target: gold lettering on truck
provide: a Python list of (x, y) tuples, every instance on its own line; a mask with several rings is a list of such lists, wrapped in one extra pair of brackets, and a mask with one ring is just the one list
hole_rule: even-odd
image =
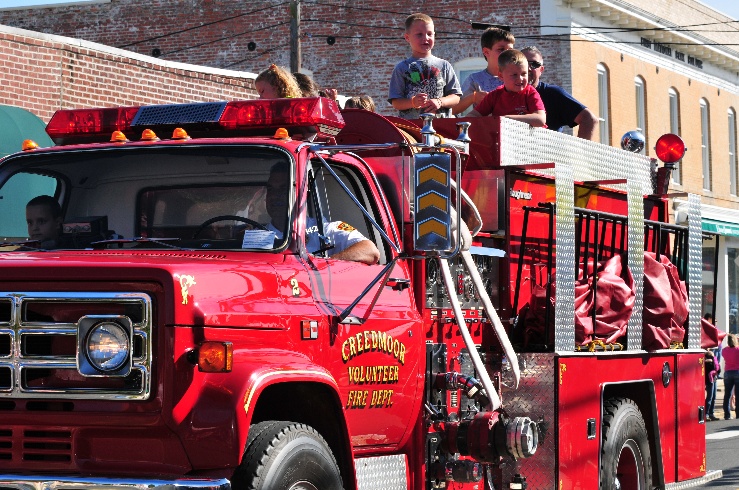
[(350, 360), (362, 354), (370, 352), (380, 352), (385, 353), (393, 357), (402, 365), (404, 365), (405, 359), (406, 347), (403, 342), (393, 338), (393, 337), (385, 332), (377, 331), (362, 331), (348, 338), (343, 342), (341, 347), (342, 359), (345, 363)]
[[(383, 353), (395, 359), (400, 364), (363, 365), (347, 366), (348, 381), (350, 385), (366, 386), (371, 385), (390, 385), (399, 383), (399, 366), (405, 363), (406, 346), (403, 342), (382, 331), (366, 330), (350, 336), (342, 343), (341, 350), (342, 360), (346, 363), (366, 353)], [(378, 388), (379, 389), (365, 390), (350, 390), (347, 396), (346, 409), (384, 408), (392, 407), (394, 389)]]

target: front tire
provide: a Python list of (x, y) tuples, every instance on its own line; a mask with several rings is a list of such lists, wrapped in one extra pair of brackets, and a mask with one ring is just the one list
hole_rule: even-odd
[(648, 490), (652, 488), (651, 455), (645, 422), (639, 409), (633, 401), (627, 398), (613, 398), (605, 401), (602, 429), (603, 443), (601, 453), (600, 478), (600, 489), (605, 490)]
[(246, 448), (243, 458), (232, 479), (232, 487), (236, 490), (343, 490), (340, 471), (329, 446), (320, 434), (310, 426), (287, 421), (267, 421), (254, 424), (250, 429)]

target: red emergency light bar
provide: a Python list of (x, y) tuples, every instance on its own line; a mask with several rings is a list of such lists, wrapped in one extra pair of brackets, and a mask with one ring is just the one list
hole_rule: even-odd
[(239, 135), (271, 136), (278, 127), (286, 128), (290, 134), (316, 135), (325, 137), (337, 135), (345, 124), (338, 105), (333, 99), (317, 98), (267, 99), (224, 102), (213, 102), (134, 107), (62, 110), (56, 112), (45, 129), (56, 144), (86, 143), (109, 141), (113, 131), (122, 131), (130, 141), (139, 140), (143, 131), (149, 129), (163, 135), (177, 127), (185, 128), (192, 136), (221, 137)]
[(70, 110), (57, 110), (46, 127), (46, 132), (56, 144), (63, 144), (71, 142), (92, 141), (98, 141), (105, 134), (105, 141), (110, 139), (111, 134), (115, 131), (121, 131), (125, 133), (130, 130), (131, 123), (140, 107), (122, 107), (120, 108), (105, 108)]

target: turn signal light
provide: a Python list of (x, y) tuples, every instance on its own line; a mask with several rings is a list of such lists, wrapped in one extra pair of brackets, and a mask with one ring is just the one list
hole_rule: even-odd
[(275, 131), (274, 138), (277, 139), (287, 139), (289, 138), (289, 134), (286, 128), (279, 128)]
[(212, 341), (201, 344), (198, 350), (198, 367), (200, 372), (230, 372), (232, 369), (233, 353), (233, 346), (231, 342), (220, 342)]
[(119, 131), (114, 131), (111, 136), (110, 142), (114, 142), (123, 143), (129, 141), (123, 132)]
[(172, 137), (173, 140), (188, 140), (191, 138), (190, 137), (186, 131), (182, 128), (178, 128), (180, 127), (174, 129)]
[(35, 141), (28, 139), (27, 139), (23, 141), (22, 146), (22, 151), (25, 151), (34, 150), (40, 147), (39, 146)]
[(142, 133), (141, 140), (144, 141), (158, 141), (160, 140), (154, 131), (150, 129), (145, 129)]

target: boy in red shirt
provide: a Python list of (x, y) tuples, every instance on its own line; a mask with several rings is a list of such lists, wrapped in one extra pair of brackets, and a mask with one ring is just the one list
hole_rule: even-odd
[(536, 89), (528, 84), (528, 61), (524, 54), (517, 50), (512, 49), (503, 52), (498, 59), (499, 72), (498, 76), (505, 84), (488, 93), (482, 101), (469, 113), (470, 117), (491, 115), (498, 116), (504, 116), (527, 123), (535, 127), (546, 127), (546, 115), (543, 103)]

